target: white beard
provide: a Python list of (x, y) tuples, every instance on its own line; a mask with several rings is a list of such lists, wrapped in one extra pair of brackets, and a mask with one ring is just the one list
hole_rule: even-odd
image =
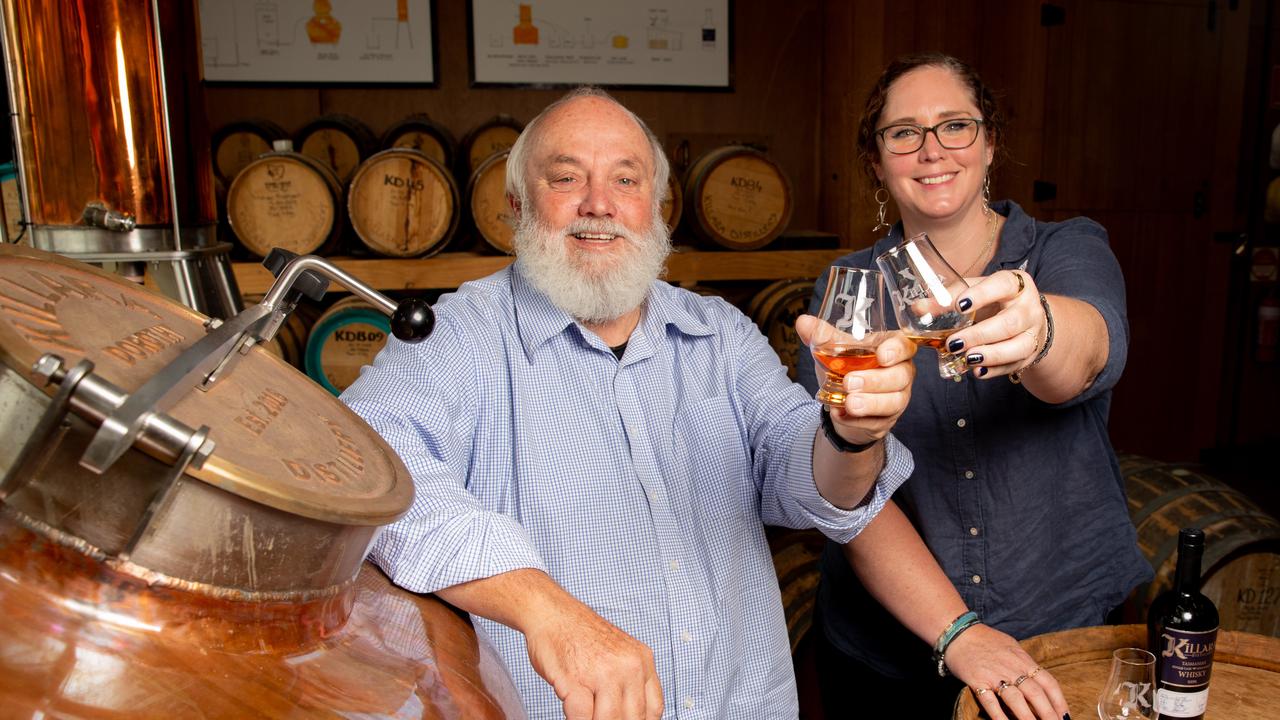
[[(530, 211), (517, 218), (513, 240), (519, 269), (532, 286), (547, 295), (554, 304), (582, 323), (597, 324), (617, 319), (639, 307), (644, 301), (651, 283), (661, 276), (670, 248), (670, 238), (657, 206), (647, 231), (636, 232), (615, 221), (607, 219), (579, 218), (564, 228), (551, 228)], [(566, 237), (578, 233), (598, 233), (615, 235), (614, 243), (623, 243), (623, 251), (606, 254), (580, 250), (571, 246)]]

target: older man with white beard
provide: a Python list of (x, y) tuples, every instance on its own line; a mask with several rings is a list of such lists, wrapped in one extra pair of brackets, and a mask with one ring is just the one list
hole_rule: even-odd
[(395, 447), (414, 476), (416, 496), (408, 515), (382, 532), (371, 555), (396, 583), (415, 592), (432, 592), (467, 612), (504, 658), (532, 718), (794, 718), (798, 703), (781, 600), (762, 523), (820, 530), (838, 542), (848, 541), (875, 516), (912, 468), (910, 455), (888, 432), (909, 400), (914, 346), (900, 337), (883, 343), (877, 354), (882, 367), (849, 375), (847, 409), (832, 412), (825, 433), (819, 404), (788, 380), (785, 369), (753, 323), (725, 301), (689, 293), (659, 280), (670, 243), (659, 210), (669, 170), (660, 145), (642, 121), (603, 92), (588, 87), (566, 95), (528, 124), (508, 159), (507, 191), (517, 219), (515, 265), (440, 299), (433, 337), (416, 346), (393, 341), (342, 397)]

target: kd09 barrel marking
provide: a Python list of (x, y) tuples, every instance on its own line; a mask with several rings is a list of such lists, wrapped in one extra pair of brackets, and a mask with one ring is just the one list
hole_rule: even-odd
[(354, 438), (350, 436), (336, 423), (329, 418), (321, 417), (321, 421), (327, 426), (337, 445), (338, 453), (336, 459), (325, 462), (309, 462), (303, 459), (282, 458), (281, 461), (296, 479), (307, 480), (314, 478), (329, 484), (340, 485), (348, 481), (357, 481), (363, 478), (365, 467), (362, 453)]
[(247, 429), (256, 436), (261, 436), (272, 422), (283, 410), (290, 403), (286, 395), (268, 388), (261, 391), (258, 395), (241, 414), (233, 420)]
[(103, 352), (131, 366), (135, 365), (138, 361), (151, 357), (163, 350), (181, 343), (185, 337), (162, 323), (135, 332), (112, 345), (102, 348)]

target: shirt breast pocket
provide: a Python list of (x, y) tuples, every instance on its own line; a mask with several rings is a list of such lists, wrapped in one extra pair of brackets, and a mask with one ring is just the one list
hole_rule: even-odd
[(673, 446), (679, 462), (679, 472), (685, 473), (692, 502), (697, 511), (709, 518), (728, 515), (758, 515), (758, 494), (753, 480), (750, 449), (737, 412), (728, 397), (711, 397), (685, 407), (675, 416), (673, 426)]

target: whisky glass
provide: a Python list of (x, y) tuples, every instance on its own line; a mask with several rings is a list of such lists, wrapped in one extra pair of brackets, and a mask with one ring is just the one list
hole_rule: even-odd
[(814, 357), (826, 370), (824, 383), (815, 396), (827, 406), (843, 408), (846, 397), (843, 380), (848, 372), (878, 367), (876, 349), (889, 333), (885, 319), (883, 282), (881, 273), (875, 270), (845, 267), (831, 267), (828, 282), (817, 317), (818, 322), (811, 336), (809, 346)]
[(956, 299), (969, 287), (964, 278), (949, 265), (925, 234), (921, 233), (903, 241), (876, 258), (892, 300), (895, 315), (900, 329), (917, 345), (930, 347), (938, 353), (940, 375), (944, 379), (958, 378), (968, 369), (964, 353), (951, 353), (945, 348), (946, 337), (974, 323), (974, 312), (960, 312), (955, 306)]
[(1142, 648), (1120, 648), (1113, 652), (1109, 676), (1099, 697), (1097, 709), (1100, 720), (1128, 720), (1136, 718), (1151, 720), (1158, 717), (1154, 704), (1155, 674), (1155, 656)]

